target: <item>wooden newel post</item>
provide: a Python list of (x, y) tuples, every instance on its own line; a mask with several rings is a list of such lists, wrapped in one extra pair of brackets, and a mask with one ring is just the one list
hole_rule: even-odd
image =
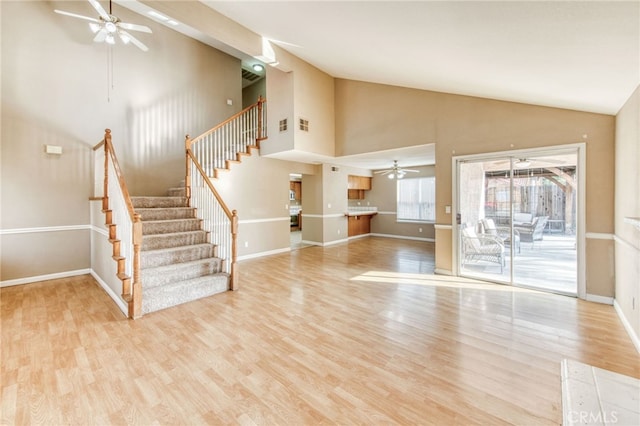
[(141, 310), (142, 300), (142, 286), (140, 274), (141, 258), (140, 251), (141, 253), (142, 239), (142, 225), (141, 216), (139, 213), (135, 213), (133, 223), (133, 248), (134, 252), (133, 257), (133, 280), (132, 299), (129, 305), (129, 318), (139, 318), (142, 314)]
[(263, 108), (264, 98), (261, 96), (259, 96), (258, 101), (258, 127), (257, 138), (260, 142), (264, 137), (263, 132)]
[(103, 212), (109, 209), (108, 188), (108, 158), (110, 149), (111, 141), (111, 129), (105, 129), (104, 144), (104, 176), (103, 191), (102, 210)]
[(189, 153), (190, 148), (191, 144), (191, 139), (188, 133), (185, 137), (185, 171), (186, 169), (185, 176), (185, 189), (186, 205), (191, 208), (190, 198), (191, 200), (191, 171)]
[(232, 240), (231, 255), (231, 260), (230, 283), (230, 290), (234, 291), (239, 289), (238, 275), (237, 262), (237, 243), (238, 223), (238, 219), (237, 210), (232, 210), (231, 227)]

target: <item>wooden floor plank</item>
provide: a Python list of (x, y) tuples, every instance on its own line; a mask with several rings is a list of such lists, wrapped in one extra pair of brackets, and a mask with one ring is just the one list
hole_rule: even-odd
[(240, 263), (241, 289), (150, 314), (136, 321), (126, 320), (116, 306), (89, 275), (0, 289), (2, 348), (1, 360), (2, 398), (0, 424), (240, 424), (255, 425), (394, 424), (558, 424), (562, 421), (560, 361), (568, 358), (638, 378), (640, 374), (640, 358), (612, 307), (572, 298), (451, 277), (433, 275), (434, 261), (432, 243), (371, 237), (327, 247), (312, 247)]

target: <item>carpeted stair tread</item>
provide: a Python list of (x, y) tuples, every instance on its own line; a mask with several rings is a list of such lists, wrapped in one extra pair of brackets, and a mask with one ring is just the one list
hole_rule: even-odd
[(194, 231), (189, 231), (173, 233), (165, 233), (159, 234), (143, 235), (143, 241), (141, 250), (144, 251), (183, 246), (207, 243), (207, 232), (202, 230), (196, 230)]
[(225, 273), (218, 273), (210, 275), (177, 282), (150, 289), (143, 289), (142, 312), (144, 314), (174, 306), (219, 293), (228, 291), (228, 282), (229, 276)]
[(147, 221), (142, 221), (142, 231), (143, 235), (174, 233), (201, 230), (201, 220), (197, 218), (192, 218), (188, 219), (155, 220)]
[(174, 196), (181, 197), (185, 197), (186, 193), (186, 191), (184, 187), (177, 187), (173, 188), (169, 188), (167, 192), (167, 196)]
[(132, 196), (131, 199), (134, 209), (140, 208), (161, 207), (186, 207), (186, 198), (181, 196), (172, 197), (166, 196)]
[(142, 289), (142, 314), (148, 313), (223, 292), (229, 289), (230, 274), (222, 272), (223, 260), (215, 256), (216, 246), (208, 242), (210, 234), (202, 229), (202, 220), (196, 216), (196, 209), (187, 206), (186, 193), (183, 182), (179, 187), (169, 188), (166, 196), (143, 196), (131, 197), (134, 208), (142, 219), (142, 232), (143, 236), (140, 260)]
[(141, 251), (141, 268), (143, 269), (177, 263), (187, 262), (204, 258), (213, 257), (215, 246), (207, 243), (187, 246), (159, 249), (155, 250)]
[(195, 218), (195, 208), (189, 207), (169, 207), (165, 208), (157, 207), (151, 208), (136, 208), (136, 212), (140, 214), (143, 221), (165, 220), (186, 219)]
[(150, 268), (143, 269), (141, 272), (142, 284), (144, 289), (148, 289), (181, 281), (196, 278), (202, 276), (220, 273), (222, 260), (218, 258), (206, 258), (193, 261)]

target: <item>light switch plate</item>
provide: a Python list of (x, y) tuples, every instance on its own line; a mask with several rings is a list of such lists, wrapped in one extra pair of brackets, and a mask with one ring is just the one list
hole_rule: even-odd
[(45, 145), (45, 152), (48, 154), (62, 155), (62, 148), (61, 146), (49, 145)]

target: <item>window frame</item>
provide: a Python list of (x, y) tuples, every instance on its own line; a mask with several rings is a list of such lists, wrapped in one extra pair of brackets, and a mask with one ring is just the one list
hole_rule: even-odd
[[(417, 176), (417, 177), (398, 179), (396, 183), (396, 223), (413, 223), (434, 224), (436, 221), (436, 187), (435, 176)], [(400, 201), (400, 185), (404, 182), (412, 181), (414, 180), (418, 180), (431, 182), (433, 198), (431, 201), (432, 205), (433, 218), (424, 219), (408, 218), (401, 218), (399, 214), (401, 210), (399, 207)], [(418, 204), (424, 203), (419, 201)], [(414, 208), (419, 211), (418, 207)], [(423, 195), (424, 193), (419, 194)]]

